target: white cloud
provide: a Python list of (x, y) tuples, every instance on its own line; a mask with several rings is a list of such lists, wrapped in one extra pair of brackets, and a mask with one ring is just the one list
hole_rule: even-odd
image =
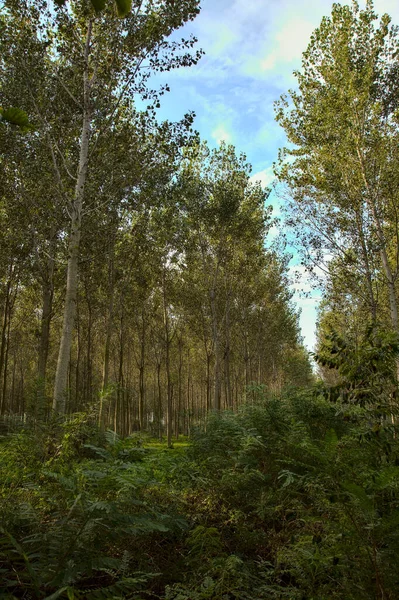
[(311, 34), (315, 27), (314, 22), (305, 19), (300, 17), (297, 17), (285, 23), (281, 29), (276, 34), (274, 39), (273, 48), (260, 62), (260, 69), (263, 71), (270, 71), (284, 66), (284, 63), (290, 66), (299, 62), (302, 53), (306, 48)]
[(232, 137), (229, 131), (227, 131), (225, 124), (220, 124), (212, 131), (211, 135), (214, 140), (219, 144), (222, 142), (230, 143), (232, 139)]
[(272, 166), (265, 169), (254, 174), (250, 177), (250, 181), (253, 183), (260, 182), (263, 188), (264, 187), (268, 187), (272, 184), (275, 179), (275, 177), (273, 172), (273, 168)]

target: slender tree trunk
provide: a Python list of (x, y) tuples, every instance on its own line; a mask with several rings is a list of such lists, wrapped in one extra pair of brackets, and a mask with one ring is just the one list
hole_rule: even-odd
[(190, 402), (191, 375), (190, 354), (190, 348), (187, 351), (187, 371), (186, 406), (186, 435), (190, 436), (191, 426)]
[(19, 413), (19, 409), (18, 404), (15, 400), (15, 394), (16, 372), (16, 362), (17, 360), (16, 351), (14, 348), (13, 359), (12, 379), (11, 390), (11, 394), (10, 401), (11, 411), (17, 413)]
[(169, 324), (169, 319), (166, 292), (166, 280), (165, 267), (163, 270), (163, 316), (164, 324), (165, 346), (165, 362), (167, 382), (167, 445), (169, 449), (172, 445), (173, 416), (172, 395), (171, 375), (170, 366), (170, 350), (171, 340)]
[[(80, 303), (81, 302), (77, 301), (76, 310), (77, 313), (76, 318), (76, 341), (77, 351), (76, 355), (75, 376), (75, 385), (73, 405), (71, 403), (69, 407), (69, 412), (77, 412), (80, 408), (81, 389), (80, 380), (82, 347), (81, 336), (80, 309)], [(72, 367), (72, 363), (73, 349), (71, 345), (71, 354), (70, 363)], [(72, 386), (70, 386), (70, 397), (72, 400)]]
[(183, 341), (181, 337), (179, 339), (179, 355), (178, 378), (178, 391), (177, 408), (175, 420), (175, 433), (176, 441), (179, 437), (180, 425), (180, 417), (182, 405), (182, 379), (183, 357)]
[[(11, 318), (11, 313), (12, 301), (11, 297), (12, 291), (12, 283), (14, 271), (14, 266), (11, 262), (9, 269), (9, 274), (6, 287), (6, 294), (3, 315), (3, 319), (1, 335), (0, 356), (0, 382), (2, 377), (4, 382), (3, 372), (5, 372), (6, 368), (6, 359), (8, 342), (9, 322)], [(6, 410), (6, 400), (4, 392), (4, 386), (0, 386), (0, 415), (4, 415)]]
[(232, 408), (232, 393), (231, 384), (230, 361), (230, 355), (231, 351), (230, 344), (230, 295), (229, 293), (226, 302), (225, 325), (226, 333), (225, 352), (224, 359), (226, 390), (226, 403), (228, 408)]
[(108, 274), (109, 286), (108, 294), (109, 300), (106, 322), (106, 330), (102, 375), (102, 386), (100, 398), (98, 421), (100, 427), (104, 427), (104, 398), (108, 388), (109, 380), (110, 357), (110, 353), (113, 324), (114, 302), (114, 249), (112, 249), (112, 253), (109, 262), (109, 270)]
[(53, 230), (50, 233), (49, 257), (48, 255), (47, 266), (42, 288), (42, 310), (40, 338), (38, 356), (38, 396), (37, 394), (38, 404), (36, 411), (40, 416), (44, 416), (46, 392), (46, 375), (50, 341), (50, 328), (52, 315), (52, 311), (54, 291), (55, 249), (55, 234)]
[(144, 421), (145, 394), (145, 345), (146, 323), (144, 313), (144, 307), (142, 313), (142, 325), (141, 330), (140, 351), (139, 374), (139, 423), (140, 431), (143, 431), (145, 426)]
[(69, 236), (68, 247), (67, 284), (66, 289), (62, 332), (57, 365), (54, 389), (53, 404), (54, 411), (59, 414), (65, 414), (68, 368), (76, 309), (78, 278), (78, 264), (81, 233), (81, 221), (84, 192), (87, 175), (89, 150), (91, 112), (90, 105), (89, 59), (92, 31), (92, 19), (88, 21), (84, 57), (84, 70), (83, 81), (84, 105), (78, 173), (75, 191), (74, 201), (71, 207), (71, 227)]
[(250, 370), (249, 359), (248, 338), (247, 332), (245, 332), (244, 341), (244, 357), (245, 379), (245, 400), (249, 399), (248, 398), (248, 389), (250, 382)]
[(93, 318), (92, 313), (92, 309), (90, 301), (88, 299), (87, 303), (88, 307), (88, 320), (87, 343), (86, 370), (86, 391), (84, 399), (86, 403), (90, 403), (92, 399), (92, 324)]
[(120, 341), (119, 358), (118, 381), (117, 390), (116, 407), (117, 407), (115, 419), (115, 430), (123, 433), (118, 425), (123, 422), (123, 413), (121, 417), (121, 410), (123, 407), (123, 401), (124, 379), (123, 375), (124, 361), (124, 349), (125, 345), (124, 326), (124, 316), (123, 305), (122, 310), (120, 325)]
[(3, 385), (2, 396), (5, 403), (7, 396), (7, 387), (8, 365), (9, 352), (10, 340), (10, 336), (11, 316), (11, 312), (12, 306), (10, 306), (10, 314), (8, 320), (6, 340), (6, 344), (4, 362), (4, 368)]
[(210, 293), (210, 297), (212, 317), (213, 348), (214, 350), (214, 390), (213, 407), (216, 411), (221, 409), (221, 377), (220, 358), (219, 339), (216, 304), (216, 291), (214, 287)]
[(160, 441), (162, 441), (163, 437), (162, 418), (162, 398), (161, 375), (161, 363), (160, 359), (157, 363), (157, 377), (158, 399), (158, 425), (159, 429), (158, 432)]

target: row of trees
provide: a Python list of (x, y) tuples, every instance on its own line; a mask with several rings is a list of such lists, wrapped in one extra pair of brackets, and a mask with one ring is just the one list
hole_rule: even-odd
[(391, 25), (388, 14), (378, 20), (371, 1), (363, 11), (355, 1), (351, 6), (333, 5), (331, 17), (325, 17), (313, 34), (302, 61), (302, 69), (297, 72), (298, 90), (280, 99), (276, 106), (278, 122), (282, 125), (292, 146), (282, 151), (276, 170), (281, 181), (287, 185), (290, 197), (288, 223), (296, 229), (307, 267), (311, 272), (316, 266), (324, 270), (325, 297), (320, 318), (319, 337), (320, 343), (333, 328), (359, 342), (363, 335), (365, 323), (399, 334), (398, 306), (399, 244), (398, 214), (399, 202), (399, 100), (398, 71), (399, 41), (397, 28)]
[[(297, 317), (287, 290), (286, 260), (277, 249), (265, 249), (265, 238), (272, 222), (269, 209), (265, 209), (266, 191), (250, 182), (250, 165), (228, 145), (211, 152), (192, 130), (193, 115), (187, 115), (178, 123), (157, 123), (155, 110), (165, 89), (151, 90), (148, 79), (154, 71), (192, 65), (200, 58), (201, 52), (192, 50), (195, 40), (169, 41), (170, 33), (199, 12), (197, 0), (136, 2), (126, 19), (115, 19), (112, 5), (97, 15), (89, 2), (58, 6), (9, 0), (0, 16), (1, 104), (22, 107), (36, 127), (26, 135), (9, 127), (0, 128), (2, 178), (0, 183), (1, 259), (0, 412), (48, 416), (51, 407), (60, 414), (96, 407), (100, 423), (126, 434), (134, 428), (167, 429), (168, 436), (187, 430), (211, 408), (234, 407), (250, 392), (252, 382), (275, 388), (310, 379), (309, 361), (300, 343)], [(149, 102), (146, 112), (137, 112), (133, 100), (138, 95)]]

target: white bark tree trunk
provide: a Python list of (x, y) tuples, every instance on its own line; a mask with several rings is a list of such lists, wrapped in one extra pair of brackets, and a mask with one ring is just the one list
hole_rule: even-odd
[(66, 406), (66, 394), (68, 375), (68, 370), (76, 308), (78, 280), (78, 264), (81, 233), (81, 219), (85, 184), (87, 178), (91, 115), (90, 104), (89, 58), (92, 33), (92, 21), (90, 18), (87, 29), (84, 57), (83, 90), (84, 96), (83, 118), (78, 173), (73, 204), (71, 208), (71, 228), (68, 245), (67, 286), (65, 298), (62, 333), (58, 357), (54, 389), (53, 404), (53, 410), (59, 414), (64, 414)]

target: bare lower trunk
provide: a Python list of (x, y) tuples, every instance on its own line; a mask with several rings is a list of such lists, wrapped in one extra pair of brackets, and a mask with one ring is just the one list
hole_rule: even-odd
[(87, 342), (86, 361), (85, 386), (84, 403), (91, 403), (92, 397), (92, 327), (93, 317), (91, 305), (89, 300), (89, 298), (87, 302), (88, 308), (88, 319)]
[(231, 353), (230, 344), (230, 316), (229, 312), (230, 308), (230, 297), (227, 298), (226, 309), (225, 321), (226, 333), (226, 339), (224, 360), (226, 389), (226, 404), (228, 408), (232, 408), (232, 394), (231, 385), (230, 362), (230, 351)]
[(244, 355), (245, 383), (245, 393), (244, 391), (245, 400), (248, 400), (248, 393), (250, 382), (250, 371), (249, 358), (248, 339), (248, 335), (246, 331), (245, 333), (244, 344)]
[(207, 350), (206, 353), (206, 412), (208, 413), (211, 409), (211, 379), (210, 375), (211, 369), (211, 355)]
[(191, 376), (190, 353), (190, 348), (187, 351), (187, 377), (186, 400), (186, 421), (185, 426), (186, 424), (185, 434), (190, 435), (191, 430), (191, 426), (190, 403), (190, 398)]
[[(11, 315), (12, 306), (10, 308), (10, 314), (8, 320), (6, 340), (5, 354), (4, 361), (4, 370), (3, 383), (2, 396), (5, 402), (7, 395), (7, 387), (8, 365), (9, 354), (10, 338)], [(9, 409), (10, 411), (10, 404)]]
[(162, 423), (162, 398), (161, 377), (161, 361), (157, 362), (157, 376), (158, 398), (158, 433), (160, 441), (162, 441), (163, 432)]
[(84, 191), (87, 175), (90, 132), (90, 88), (88, 59), (89, 59), (92, 25), (93, 21), (89, 20), (87, 31), (85, 48), (84, 85), (84, 107), (78, 173), (74, 200), (71, 210), (71, 227), (68, 246), (67, 285), (66, 289), (62, 332), (57, 365), (54, 389), (53, 404), (54, 411), (59, 414), (65, 413), (69, 361), (76, 308), (78, 280), (78, 268), (79, 250), (81, 235), (81, 221)]
[[(13, 267), (11, 264), (10, 268), (9, 277), (7, 284), (6, 291), (5, 303), (4, 307), (2, 329), (1, 333), (0, 356), (0, 379), (2, 376), (4, 371), (6, 350), (7, 344), (7, 340), (8, 322), (10, 318), (11, 288), (11, 282)], [(4, 395), (2, 392), (2, 388), (0, 385), (0, 414), (4, 415), (6, 408), (6, 404)]]
[(221, 377), (220, 360), (219, 337), (217, 322), (216, 299), (216, 292), (213, 288), (210, 295), (212, 318), (213, 345), (215, 361), (214, 364), (214, 390), (213, 407), (216, 411), (221, 409)]
[(108, 289), (109, 296), (109, 300), (106, 325), (106, 332), (103, 364), (102, 379), (102, 388), (100, 398), (98, 421), (100, 427), (104, 427), (105, 422), (104, 413), (104, 401), (108, 386), (109, 380), (110, 351), (113, 325), (114, 301), (114, 261), (113, 254), (109, 261), (109, 291)]
[(179, 437), (180, 427), (180, 419), (182, 404), (182, 378), (183, 356), (183, 342), (181, 337), (179, 340), (179, 355), (178, 378), (178, 392), (177, 407), (175, 419), (175, 433), (176, 441)]
[(142, 315), (142, 326), (141, 331), (140, 352), (139, 375), (139, 423), (140, 431), (143, 431), (145, 426), (144, 421), (145, 392), (145, 344), (146, 322), (143, 308)]
[(52, 243), (50, 246), (50, 255), (47, 262), (47, 270), (42, 289), (42, 309), (40, 339), (38, 354), (38, 379), (37, 402), (36, 410), (37, 416), (44, 416), (46, 409), (45, 403), (46, 391), (46, 380), (47, 364), (50, 341), (50, 329), (52, 312), (54, 289), (54, 269), (55, 263), (53, 253), (55, 250)]
[(169, 328), (169, 319), (166, 292), (166, 283), (165, 268), (163, 274), (163, 310), (164, 324), (165, 346), (165, 362), (167, 382), (167, 445), (169, 449), (172, 445), (173, 414), (172, 391), (170, 364), (170, 352), (171, 338)]
[(115, 424), (115, 431), (123, 435), (123, 410), (124, 388), (124, 349), (125, 345), (124, 326), (124, 311), (122, 305), (122, 311), (120, 325), (120, 339), (119, 364), (118, 375), (117, 396), (116, 401)]

